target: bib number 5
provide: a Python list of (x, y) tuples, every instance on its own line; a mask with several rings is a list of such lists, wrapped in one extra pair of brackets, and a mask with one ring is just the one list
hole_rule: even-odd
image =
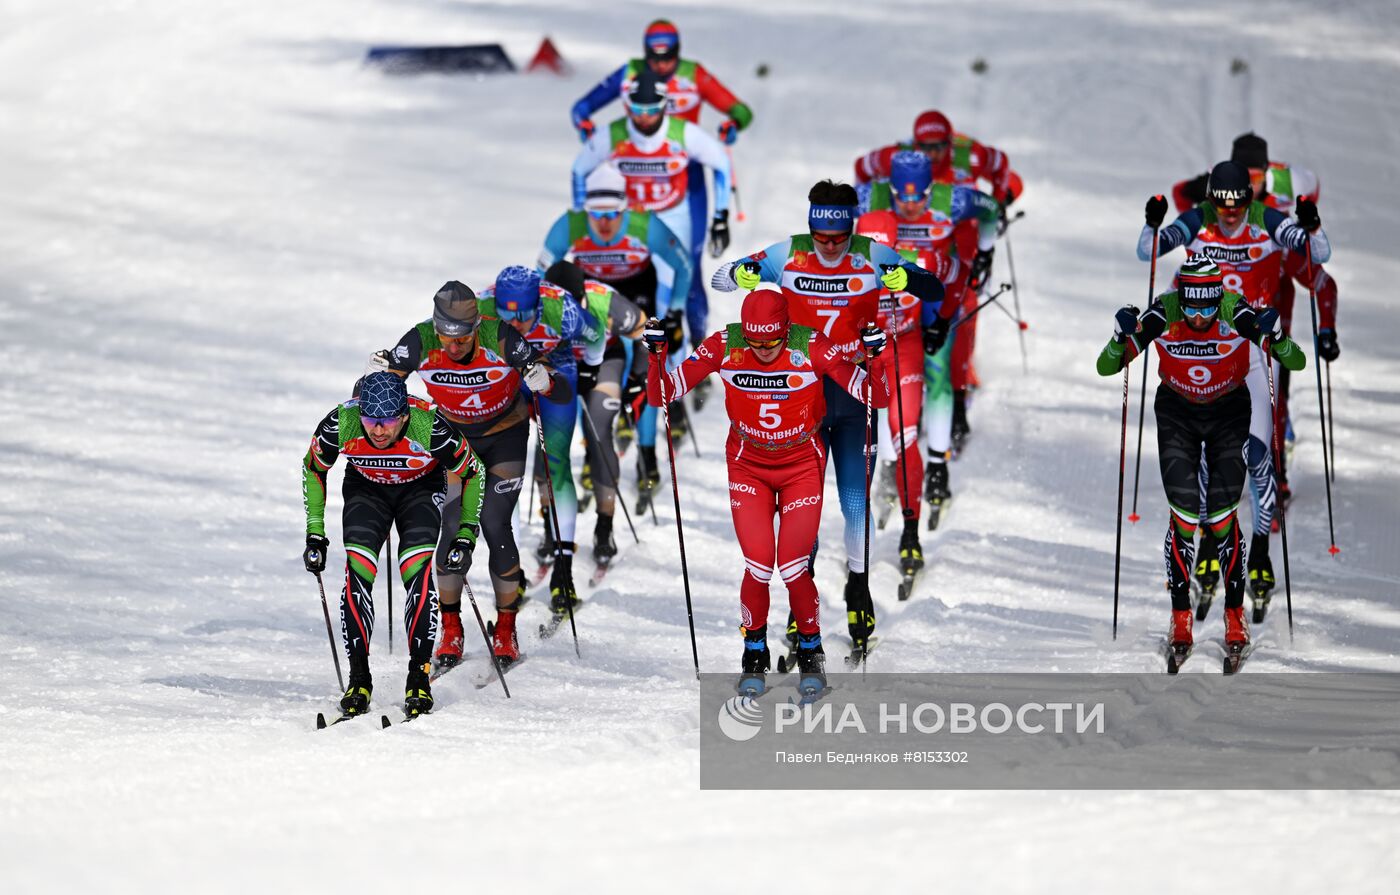
[(764, 428), (772, 430), (778, 429), (782, 425), (782, 420), (777, 411), (780, 406), (777, 402), (772, 403), (762, 403), (759, 407), (759, 422)]

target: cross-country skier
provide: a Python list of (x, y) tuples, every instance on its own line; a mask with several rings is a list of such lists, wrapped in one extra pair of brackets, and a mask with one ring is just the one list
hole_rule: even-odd
[[(612, 160), (604, 161), (587, 176), (583, 211), (571, 210), (558, 218), (547, 235), (537, 266), (541, 271), (568, 255), (592, 279), (609, 285), (643, 309), (646, 316), (666, 317), (674, 305), (677, 312), (684, 306), (694, 270), (678, 236), (653, 212), (628, 209), (626, 181)], [(638, 486), (645, 499), (659, 482), (656, 448), (656, 410), (646, 405), (636, 419)], [(639, 352), (631, 357), (627, 379), (633, 399), (639, 399), (644, 389), (646, 360)], [(674, 425), (679, 414), (673, 413)]]
[[(859, 350), (861, 329), (878, 322), (879, 287), (912, 294), (922, 302), (921, 316), (927, 348), (936, 353), (948, 336), (950, 307), (940, 305), (944, 289), (939, 279), (892, 249), (854, 232), (858, 198), (852, 186), (827, 180), (817, 183), (809, 193), (808, 231), (721, 266), (714, 274), (710, 285), (719, 290), (752, 289), (762, 281), (781, 284), (793, 323), (816, 330), (849, 355)], [(845, 523), (848, 576), (845, 592), (850, 632), (856, 651), (865, 651), (875, 623), (864, 553), (865, 528), (870, 517), (866, 499), (866, 482), (875, 458), (864, 456), (867, 435), (865, 406), (828, 381), (820, 434), (835, 463), (838, 492)], [(878, 429), (869, 433), (872, 443), (878, 441)]]
[[(1320, 181), (1315, 173), (1303, 167), (1270, 160), (1267, 141), (1252, 131), (1238, 136), (1233, 143), (1230, 160), (1248, 169), (1255, 199), (1290, 216), (1298, 199), (1307, 198), (1317, 204), (1320, 197)], [(1207, 201), (1208, 171), (1174, 184), (1171, 193), (1177, 211), (1181, 212)]]
[(639, 307), (605, 283), (587, 278), (583, 269), (569, 261), (556, 261), (546, 272), (545, 279), (565, 290), (587, 313), (584, 320), (583, 347), (575, 351), (578, 364), (578, 396), (583, 414), (588, 466), (597, 505), (593, 547), (593, 555), (600, 568), (607, 566), (617, 552), (613, 531), (619, 463), (612, 436), (613, 424), (619, 410), (626, 359), (625, 343), (640, 338), (647, 317)]
[[(757, 288), (744, 298), (740, 320), (707, 337), (681, 365), (662, 376), (668, 333), (653, 319), (645, 334), (653, 359), (648, 371), (648, 401), (657, 406), (685, 394), (707, 375), (718, 372), (723, 381), (731, 426), (726, 448), (732, 516), (745, 563), (740, 593), (744, 648), (741, 668), (750, 681), (740, 687), (762, 692), (762, 676), (771, 666), (766, 634), (771, 576), (775, 566), (787, 587), (797, 631), (796, 657), (800, 675), (821, 677), (824, 667), (817, 594), (808, 558), (820, 524), (826, 451), (818, 432), (825, 410), (823, 380), (861, 406), (887, 407), (890, 393), (888, 362), (881, 357), (886, 335), (872, 325), (859, 333), (857, 358), (872, 357), (868, 371), (848, 358), (849, 351), (812, 328), (790, 323), (787, 297), (775, 287)], [(778, 515), (778, 534), (774, 534), (774, 515)]]
[[(1221, 267), (1225, 289), (1241, 294), (1256, 309), (1271, 308), (1278, 291), (1284, 250), (1308, 254), (1313, 265), (1327, 262), (1331, 250), (1314, 202), (1299, 199), (1297, 222), (1253, 199), (1248, 170), (1233, 161), (1222, 161), (1211, 170), (1207, 202), (1183, 213), (1159, 232), (1157, 247), (1159, 257), (1183, 245), (1189, 258), (1202, 254)], [(1276, 483), (1271, 449), (1273, 424), (1262, 352), (1250, 351), (1251, 365), (1247, 380), (1253, 411), (1245, 450), (1257, 505), (1254, 532), (1249, 553), (1249, 577), (1256, 597), (1265, 602), (1276, 581), (1268, 554), (1270, 529), (1276, 502)], [(1160, 228), (1167, 210), (1167, 199), (1159, 195), (1148, 199), (1137, 251), (1141, 261), (1151, 260), (1154, 228)]]
[[(319, 423), (303, 462), (303, 492), (307, 530), (304, 562), (308, 571), (318, 574), (325, 569), (328, 544), (324, 519), (327, 473), (341, 455), (349, 465), (343, 480), (343, 535), (347, 559), (340, 605), (342, 638), (349, 658), (350, 677), (339, 706), (347, 716), (367, 712), (373, 687), (369, 661), (369, 647), (374, 625), (373, 587), (381, 550), (392, 525), (397, 525), (401, 548), (395, 561), (405, 588), (404, 626), (409, 642), (409, 669), (406, 683), (405, 713), (412, 716), (430, 711), (433, 703), (429, 679), (434, 639), (437, 633), (438, 593), (434, 586), (431, 563), (440, 528), (450, 530), (443, 565), (454, 574), (466, 574), (476, 541), (485, 474), (477, 455), (441, 414), (410, 403), (402, 377), (380, 370), (363, 378), (358, 396), (334, 409)], [(444, 471), (458, 479), (461, 495), (450, 515), (440, 511), (445, 489)]]
[[(1210, 531), (1226, 583), (1225, 612), (1227, 651), (1239, 660), (1250, 639), (1243, 609), (1245, 581), (1236, 512), (1245, 477), (1243, 446), (1250, 435), (1252, 392), (1245, 384), (1256, 364), (1244, 339), (1263, 345), (1290, 370), (1301, 370), (1307, 361), (1302, 351), (1283, 331), (1277, 309), (1254, 310), (1242, 295), (1226, 288), (1222, 271), (1205, 253), (1192, 254), (1179, 270), (1177, 290), (1160, 294), (1140, 317), (1136, 307), (1126, 306), (1115, 314), (1115, 335), (1098, 357), (1097, 371), (1106, 377), (1118, 373), (1153, 341), (1157, 342), (1160, 382), (1155, 401), (1161, 472), (1171, 517), (1164, 548), (1172, 607), (1170, 642), (1173, 654), (1168, 670), (1174, 670), (1190, 651), (1193, 642), (1190, 582), (1194, 536), (1199, 525)], [(1207, 507), (1204, 517), (1199, 513), (1198, 470), (1203, 452), (1209, 473)]]
[[(711, 169), (714, 181), (714, 213), (709, 232), (710, 250), (717, 258), (729, 245), (728, 218), (730, 163), (725, 147), (696, 124), (667, 114), (667, 88), (648, 67), (639, 71), (634, 85), (624, 98), (627, 115), (589, 137), (573, 163), (574, 208), (582, 208), (586, 193), (586, 176), (606, 159), (612, 159), (626, 180), (630, 207), (655, 213), (681, 239), (686, 253), (693, 258), (705, 238), (704, 221), (693, 222), (691, 206), (705, 190), (702, 176), (693, 192), (687, 170), (693, 162)], [(690, 320), (692, 339), (703, 337), (703, 311), (697, 306), (686, 311), (700, 314)], [(691, 288), (692, 303), (697, 287)]]
[[(514, 627), (524, 580), (511, 521), (520, 493), (529, 435), (530, 392), (546, 398), (545, 406), (572, 404), (574, 393), (571, 377), (552, 368), (532, 345), (514, 329), (495, 319), (482, 319), (475, 294), (461, 282), (449, 281), (435, 294), (433, 316), (409, 330), (392, 350), (379, 353), (389, 370), (404, 378), (416, 370), (439, 411), (454, 431), (468, 439), (486, 471), (481, 528), (490, 551), (489, 566), (497, 612), (492, 648), (504, 668), (520, 656)], [(459, 610), (465, 575), (445, 568), (447, 531), (437, 555), (443, 632), (436, 657), (440, 665), (455, 665), (462, 657), (464, 639)], [(461, 483), (449, 478), (443, 517), (450, 519), (461, 496)]]
[[(586, 346), (585, 325), (597, 326), (597, 322), (563, 288), (542, 279), (537, 270), (514, 264), (502, 269), (493, 284), (480, 292), (477, 303), (482, 317), (500, 320), (524, 338), (546, 358), (551, 368), (571, 386), (567, 401), (537, 403), (547, 458), (537, 452), (534, 467), (535, 486), (540, 490), (545, 535), (535, 552), (543, 567), (552, 567), (550, 584), (552, 612), (565, 616), (578, 602), (572, 571), (578, 503), (570, 458), (571, 444), (579, 412), (576, 392), (578, 370), (573, 348)], [(557, 520), (558, 532), (552, 529)]]
[[(882, 184), (890, 175), (894, 153), (901, 151), (917, 151), (929, 158), (934, 183), (982, 188), (1004, 207), (1017, 199), (1022, 191), (1022, 183), (1005, 154), (968, 136), (955, 132), (947, 117), (937, 110), (927, 110), (915, 118), (912, 141), (888, 145), (860, 157), (855, 164), (857, 184), (877, 197)], [(972, 362), (978, 321), (974, 316), (964, 325), (958, 327), (950, 358), (953, 395), (953, 444), (955, 453), (960, 451), (971, 432), (967, 411), (969, 390), (978, 383)], [(991, 268), (992, 250), (984, 248), (973, 258), (974, 246), (978, 241), (972, 227), (965, 225), (957, 235), (965, 257), (973, 261), (974, 269), (969, 275), (970, 288), (957, 299), (969, 313), (977, 305), (977, 293), (986, 281)]]
[[(664, 88), (667, 103), (666, 112), (671, 119), (684, 120), (698, 126), (702, 108), (707, 103), (727, 118), (718, 126), (718, 136), (725, 145), (734, 145), (740, 132), (750, 126), (754, 117), (749, 107), (738, 99), (700, 63), (680, 56), (680, 36), (673, 23), (659, 18), (648, 25), (643, 36), (643, 58), (630, 60), (596, 85), (572, 107), (572, 120), (582, 139), (587, 141), (594, 131), (592, 115), (619, 97), (625, 102), (644, 68), (657, 77)], [(697, 236), (687, 241), (695, 274), (688, 291), (677, 290), (676, 306), (686, 308), (690, 330), (698, 340), (707, 332), (707, 299), (700, 273), (701, 241), (708, 215), (703, 163), (691, 158), (686, 169), (690, 216), (690, 232)], [(727, 210), (722, 217), (727, 223)]]
[[(962, 296), (973, 269), (988, 271), (997, 231), (999, 204), (989, 195), (971, 187), (933, 182), (930, 163), (922, 153), (901, 150), (892, 157), (890, 181), (876, 185), (869, 198), (872, 210), (861, 216), (856, 229), (903, 252), (916, 252), (914, 260), (939, 276), (948, 295)], [(924, 561), (917, 534), (919, 510), (917, 488), (923, 483), (930, 506), (929, 529), (937, 527), (941, 507), (950, 497), (948, 467), (953, 415), (953, 392), (950, 371), (951, 341), (934, 354), (925, 356), (914, 318), (918, 302), (905, 294), (898, 298), (909, 319), (906, 324), (910, 348), (901, 339), (899, 357), (906, 428), (910, 430), (905, 464), (922, 471), (914, 430), (918, 427), (921, 405), (926, 404), (925, 433), (928, 461), (927, 481), (916, 471), (907, 493), (902, 484), (897, 490), (906, 515), (905, 533), (901, 540), (901, 562), (917, 568)], [(958, 247), (957, 232), (960, 224), (973, 227), (977, 254), (968, 258)], [(888, 462), (894, 460), (894, 451), (881, 442), (881, 453)], [(899, 426), (895, 413), (889, 413), (892, 433)], [(889, 469), (889, 481), (895, 481), (897, 470)], [(882, 291), (882, 307), (888, 293)]]

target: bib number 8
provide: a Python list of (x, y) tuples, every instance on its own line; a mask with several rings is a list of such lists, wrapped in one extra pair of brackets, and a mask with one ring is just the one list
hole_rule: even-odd
[(1212, 376), (1211, 370), (1208, 366), (1196, 365), (1188, 368), (1186, 372), (1188, 376), (1195, 385), (1200, 386), (1204, 386), (1211, 380)]
[(1243, 288), (1244, 284), (1243, 279), (1238, 273), (1227, 273), (1222, 279), (1224, 288), (1229, 291), (1243, 294)]

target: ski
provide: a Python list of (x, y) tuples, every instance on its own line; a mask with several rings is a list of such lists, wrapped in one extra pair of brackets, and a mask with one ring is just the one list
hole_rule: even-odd
[(902, 571), (897, 593), (899, 601), (907, 601), (911, 596), (918, 582), (922, 576), (923, 568)]
[[(340, 723), (366, 716), (369, 713), (361, 713), (355, 714), (343, 713), (328, 722), (324, 713), (318, 712), (316, 716), (316, 730), (322, 730)], [(381, 715), (381, 729), (389, 727), (391, 723), (387, 716)]]
[(799, 677), (797, 698), (789, 698), (789, 704), (800, 706), (812, 705), (835, 690), (828, 685), (824, 675), (820, 674)]
[(865, 643), (863, 647), (853, 646), (849, 654), (843, 658), (847, 668), (857, 668), (863, 665), (872, 651), (880, 644), (880, 637), (872, 636)]
[(1261, 624), (1265, 619), (1272, 595), (1266, 591), (1262, 593), (1256, 591), (1251, 595), (1252, 603), (1252, 624)]
[(1176, 646), (1168, 642), (1164, 642), (1162, 648), (1166, 663), (1166, 670), (1169, 675), (1176, 675), (1193, 652), (1194, 645)]
[[(493, 661), (484, 675), (475, 675), (472, 679), (473, 686), (477, 689), (484, 689), (497, 681), (496, 665)], [(508, 662), (503, 662), (503, 673), (508, 673), (526, 661), (528, 654), (521, 653), (515, 660)]]
[(927, 502), (929, 507), (929, 511), (926, 524), (926, 531), (935, 531), (945, 519), (953, 499), (953, 495), (949, 494), (941, 498), (929, 498)]
[(640, 517), (645, 516), (652, 506), (652, 499), (653, 489), (639, 487), (639, 493), (634, 511)]
[[(541, 640), (548, 640), (557, 633), (561, 626), (567, 625), (569, 618), (569, 612), (552, 612), (550, 620), (539, 625), (538, 635)], [(573, 606), (573, 613), (576, 618), (584, 603), (580, 601)]]
[(547, 562), (541, 562), (531, 576), (526, 582), (526, 590), (532, 590), (542, 584), (551, 573), (554, 563), (552, 555)]
[(766, 685), (766, 677), (764, 672), (752, 672), (750, 673), (742, 673), (735, 684), (736, 695), (753, 699), (759, 698), (768, 692)]
[(1254, 645), (1246, 643), (1244, 644), (1226, 645), (1222, 669), (1223, 674), (1232, 675), (1238, 672), (1245, 661), (1252, 653)]
[(884, 530), (893, 514), (897, 499), (895, 495), (891, 494), (881, 495), (879, 500), (876, 503), (876, 518), (878, 530)]
[(1215, 595), (1216, 586), (1212, 584), (1209, 588), (1202, 586), (1198, 580), (1193, 578), (1191, 582), (1191, 587), (1193, 602), (1195, 606), (1195, 619), (1202, 622), (1206, 619)]
[(615, 559), (610, 559), (605, 561), (598, 561), (592, 574), (589, 580), (589, 586), (595, 588), (600, 585), (608, 573)]
[(436, 681), (454, 669), (465, 663), (470, 655), (464, 652), (461, 658), (448, 663), (441, 662), (435, 659), (432, 670), (429, 677), (430, 682)]

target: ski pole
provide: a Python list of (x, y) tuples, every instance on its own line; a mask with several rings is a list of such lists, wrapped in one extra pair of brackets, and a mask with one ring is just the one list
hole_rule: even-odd
[[(893, 295), (890, 318), (889, 337), (893, 352), (895, 371), (896, 406), (900, 432), (900, 436), (898, 440), (896, 461), (899, 465), (902, 489), (900, 499), (904, 503), (909, 493), (908, 466), (906, 459), (907, 448), (905, 441), (907, 432), (902, 402), (902, 390), (898, 344), (897, 321), (897, 307), (893, 304), (894, 300)], [(911, 518), (911, 508), (907, 505), (902, 507), (902, 517), (906, 520)]]
[(1025, 211), (1020, 209), (1014, 217), (1007, 219), (1001, 228), (1000, 235), (1004, 238), (1006, 247), (1006, 254), (1011, 282), (1015, 311), (1015, 318), (1019, 325), (1018, 330), (1018, 335), (1023, 362), (1023, 373), (1029, 373), (1027, 351), (1024, 340), (1024, 332), (1026, 327), (1023, 321), (1019, 299), (1019, 293), (1014, 265), (1014, 257), (1009, 232), (1010, 224), (1024, 217)]
[(621, 498), (619, 491), (620, 487), (620, 462), (616, 455), (615, 451), (603, 451), (601, 442), (585, 401), (579, 403), (585, 422), (589, 430), (592, 443), (597, 446), (595, 453), (612, 455), (608, 471), (613, 480), (612, 484), (614, 491), (617, 495), (615, 502), (621, 505), (625, 517), (635, 541), (639, 544), (640, 540), (634, 526), (625, 500)]
[(492, 662), (505, 694), (506, 698), (512, 698), (504, 678), (504, 672), (500, 664), (499, 658), (495, 653), (481, 613), (469, 583), (464, 573), (463, 585), (473, 610), (481, 632), (485, 641), (488, 654), (491, 656)]
[[(869, 584), (870, 574), (870, 524), (872, 520), (870, 505), (872, 474), (872, 388), (870, 382), (873, 364), (867, 363), (866, 376), (864, 385), (865, 399), (865, 436), (863, 461), (864, 465), (864, 498), (862, 524), (863, 530), (863, 566), (866, 577), (866, 594), (860, 609), (863, 617), (868, 607), (872, 610), (870, 614), (873, 618), (873, 599), (870, 594)], [(865, 675), (869, 643), (867, 638), (866, 648), (861, 650), (861, 663), (862, 675)], [(866, 619), (862, 618), (860, 623), (863, 629)]]
[(333, 657), (339, 686), (341, 690), (346, 690), (339, 660), (339, 650), (336, 645), (329, 614), (328, 606), (321, 573), (316, 571), (315, 575), (320, 593), (320, 598)]
[(1327, 399), (1327, 415), (1329, 431), (1329, 442), (1331, 450), (1331, 461), (1330, 465), (1331, 479), (1335, 483), (1336, 469), (1335, 450), (1336, 444), (1334, 424), (1335, 420), (1332, 403), (1332, 392), (1330, 372), (1331, 361), (1327, 361), (1325, 370)]
[(395, 606), (392, 594), (393, 590), (393, 579), (398, 566), (392, 548), (392, 526), (386, 535), (386, 551), (389, 568), (386, 578), (388, 596), (387, 603), (389, 642), (389, 653), (393, 655), (394, 635), (394, 620)]
[[(538, 394), (531, 393), (533, 408), (536, 420), (539, 449), (543, 456), (544, 474), (550, 498), (547, 519), (552, 526), (555, 539), (555, 556), (557, 565), (564, 549), (561, 530), (558, 519), (557, 503), (543, 430), (543, 422), (541, 414)], [(567, 595), (567, 610), (577, 658), (581, 658), (581, 654), (574, 617), (573, 606), (575, 595), (572, 580), (570, 580)], [(545, 494), (541, 493), (542, 505)]]
[[(1307, 275), (1309, 291), (1309, 301), (1312, 325), (1316, 380), (1317, 384), (1324, 465), (1324, 480), (1326, 487), (1330, 543), (1328, 553), (1334, 556), (1340, 552), (1336, 542), (1333, 505), (1331, 490), (1331, 464), (1329, 460), (1329, 444), (1326, 411), (1323, 401), (1322, 372), (1322, 364), (1318, 361), (1319, 335), (1317, 301), (1311, 249), (1311, 241), (1309, 236), (1306, 247), (1307, 255)], [(1272, 362), (1268, 368), (1272, 375)], [(1285, 515), (1280, 511), (1280, 519)]]
[(1123, 388), (1120, 445), (1120, 464), (1118, 480), (1118, 488), (1114, 578), (1113, 640), (1116, 640), (1119, 604), (1123, 503), (1126, 457), (1126, 439), (1130, 382), (1128, 363), (1125, 359), (1123, 374)]
[[(679, 551), (682, 569), (684, 591), (694, 666), (697, 679), (699, 678), (698, 648), (695, 635), (692, 600), (688, 574), (688, 566), (685, 548), (673, 441), (669, 423), (669, 402), (666, 398), (666, 354), (664, 347), (652, 360), (659, 360), (661, 372), (659, 376), (662, 396), (660, 412), (666, 437), (677, 529)], [(655, 518), (655, 509), (653, 500), (653, 514)]]
[(989, 305), (996, 301), (999, 296), (1010, 289), (1010, 283), (1003, 283), (999, 288), (980, 304), (971, 312), (963, 316), (950, 327), (949, 334), (950, 339), (953, 333), (960, 326), (974, 317)]
[[(1279, 521), (1283, 556), (1283, 569), (1290, 638), (1290, 644), (1293, 638), (1293, 616), (1291, 598), (1291, 581), (1286, 520), (1286, 514), (1281, 507), (1277, 507), (1277, 517)], [(1277, 405), (1272, 364), (1272, 346), (1269, 339), (1265, 338), (1260, 346), (1264, 349), (1264, 361), (1269, 389), (1271, 414), (1270, 418), (1271, 424), (1277, 411)], [(1273, 462), (1277, 468), (1281, 468), (1281, 450), (1279, 439), (1278, 427), (1271, 425), (1272, 433)]]
[(734, 202), (736, 213), (736, 219), (740, 222), (745, 222), (747, 218), (742, 208), (737, 177), (737, 170), (734, 164), (732, 146), (727, 146), (726, 150), (729, 155), (731, 192)]
[[(1140, 479), (1142, 441), (1144, 426), (1146, 394), (1150, 362), (1146, 352), (1144, 352), (1143, 365), (1143, 373), (1140, 396), (1139, 421), (1136, 455), (1132, 508), (1128, 520), (1134, 525), (1140, 518), (1137, 511)], [(1155, 295), (1155, 273), (1158, 251), (1158, 227), (1154, 226), (1149, 277), (1148, 307), (1150, 307)]]

